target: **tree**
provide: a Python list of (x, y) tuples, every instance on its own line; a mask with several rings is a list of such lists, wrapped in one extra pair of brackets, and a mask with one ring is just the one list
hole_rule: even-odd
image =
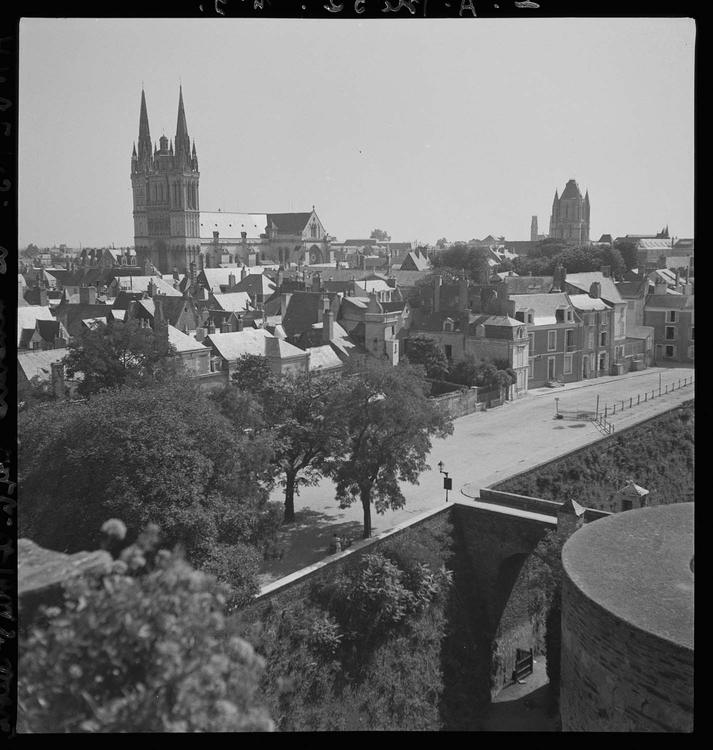
[(155, 382), (174, 373), (179, 369), (177, 361), (172, 356), (175, 350), (169, 343), (166, 332), (156, 332), (150, 328), (141, 327), (137, 319), (126, 322), (115, 321), (107, 325), (102, 324), (85, 330), (69, 343), (69, 352), (63, 361), (69, 378), (80, 372), (83, 377), (78, 389), (79, 395), (86, 396), (105, 390), (125, 385), (135, 386)]
[(411, 364), (424, 366), (427, 377), (433, 379), (441, 379), (447, 375), (449, 367), (448, 361), (443, 351), (435, 340), (427, 336), (416, 336), (406, 340), (406, 353), (408, 360)]
[(87, 402), (57, 402), (19, 413), (19, 480), (23, 490), (20, 533), (52, 549), (74, 552), (96, 546), (98, 530), (105, 517), (120, 516), (130, 528), (140, 528), (151, 522), (160, 525), (169, 546), (180, 542), (193, 565), (209, 565), (217, 573), (216, 565), (230, 549), (242, 558), (246, 576), (237, 593), (248, 597), (256, 588), (254, 577), (261, 557), (257, 549), (275, 534), (279, 506), (269, 503), (268, 490), (273, 450), (269, 434), (254, 435), (236, 430), (192, 381), (187, 379), (149, 387), (117, 389), (92, 396)]
[(447, 246), (448, 242), (447, 238), (443, 237), (443, 238), (438, 239), (435, 246), (441, 249), (445, 248)]
[(436, 255), (433, 261), (434, 268), (443, 269), (450, 269), (456, 274), (466, 273), (469, 278), (479, 283), (488, 277), (490, 269), (488, 262), (490, 252), (487, 247), (471, 247), (462, 242), (457, 242)]
[(165, 550), (158, 552), (156, 568), (138, 577), (123, 560), (114, 563), (114, 572), (98, 583), (79, 576), (66, 583), (64, 608), (46, 608), (43, 619), (36, 622), (21, 645), (21, 677), (18, 684), (18, 729), (23, 732), (131, 732), (270, 731), (274, 724), (255, 696), (265, 662), (238, 633), (233, 619), (224, 614), (228, 589), (210, 577), (192, 569), (183, 559)]
[(30, 243), (22, 250), (20, 254), (24, 257), (30, 258), (31, 259), (35, 258), (40, 254), (40, 250), (36, 244)]
[[(285, 490), (284, 523), (292, 523), (295, 518), (294, 498), (302, 486), (316, 484), (322, 475), (321, 464), (336, 447), (337, 435), (325, 419), (326, 405), (331, 392), (339, 385), (341, 377), (327, 374), (315, 376), (309, 373), (278, 376), (273, 375), (265, 356), (247, 355), (240, 358), (233, 379), (243, 391), (253, 394), (260, 404), (261, 422), (257, 428), (270, 430), (275, 448), (273, 461)], [(223, 413), (230, 417), (232, 411), (243, 415), (244, 407), (234, 408), (230, 406), (241, 398), (237, 389), (228, 387), (227, 391), (217, 394)]]
[(619, 253), (624, 263), (626, 270), (631, 270), (637, 268), (638, 264), (638, 258), (637, 241), (633, 239), (628, 239), (624, 238), (614, 243), (614, 247)]
[(378, 229), (373, 229), (370, 235), (370, 239), (374, 239), (383, 242), (387, 242), (391, 240), (391, 236), (384, 230)]
[(371, 536), (371, 506), (373, 502), (378, 513), (402, 507), (406, 502), (398, 481), (416, 483), (421, 472), (428, 468), (425, 459), (431, 449), (431, 436), (445, 436), (452, 432), (452, 421), (429, 401), (426, 395), (428, 385), (418, 370), (409, 365), (390, 366), (367, 358), (346, 377), (332, 395), (327, 418), (341, 428), (343, 449), (341, 453), (325, 461), (325, 470), (336, 482), (336, 497), (343, 508), (360, 499), (364, 516), (364, 539)]

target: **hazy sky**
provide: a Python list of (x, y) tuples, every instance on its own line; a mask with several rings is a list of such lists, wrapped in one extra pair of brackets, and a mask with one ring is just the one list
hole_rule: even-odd
[(253, 212), (303, 211), (315, 206), (327, 231), (341, 240), (384, 228), (399, 241), (480, 238), (490, 234), (528, 240), (531, 215), (538, 214), (540, 232), (547, 232), (553, 194), (573, 177), (591, 197), (591, 235), (655, 232), (667, 223), (675, 236), (693, 236), (693, 166), (694, 22), (686, 19), (390, 20), (131, 20), (27, 19), (20, 24), (20, 244), (132, 245), (130, 154), (137, 137), (141, 86), (145, 86), (152, 139), (175, 135), (179, 80), (183, 88), (189, 133), (198, 146), (201, 209)]

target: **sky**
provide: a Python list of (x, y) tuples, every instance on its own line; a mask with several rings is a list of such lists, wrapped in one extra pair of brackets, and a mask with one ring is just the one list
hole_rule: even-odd
[(591, 196), (591, 239), (603, 234), (654, 233), (667, 223), (673, 236), (693, 237), (694, 22), (689, 19), (450, 19), (326, 20), (224, 19), (22, 19), (20, 29), (19, 169), (19, 244), (86, 246), (133, 245), (130, 156), (138, 131), (141, 88), (145, 90), (152, 139), (175, 136), (179, 87), (182, 83), (189, 135), (195, 139), (199, 164), (201, 209), (248, 212), (316, 211), (327, 231), (339, 240), (368, 236), (373, 228), (385, 229), (395, 241), (469, 240), (491, 234), (513, 240), (529, 239), (531, 216), (538, 215), (540, 233), (547, 232), (554, 193), (573, 177)]

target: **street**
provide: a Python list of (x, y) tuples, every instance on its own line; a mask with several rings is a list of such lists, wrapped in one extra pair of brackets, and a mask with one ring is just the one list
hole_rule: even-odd
[[(458, 499), (464, 485), (487, 486), (600, 439), (603, 435), (591, 421), (556, 420), (556, 397), (561, 410), (595, 410), (599, 395), (600, 412), (608, 405), (608, 421), (614, 425), (616, 431), (632, 426), (694, 397), (694, 389), (691, 385), (665, 394), (665, 388), (694, 375), (693, 367), (666, 367), (583, 381), (556, 388), (542, 388), (531, 391), (521, 399), (487, 411), (474, 413), (454, 420), (454, 433), (446, 439), (435, 439), (429, 458), (430, 469), (422, 474), (418, 485), (402, 485), (407, 504), (403, 508), (380, 515), (372, 511), (373, 535), (379, 534), (408, 519), (445, 502), (442, 477), (437, 466), (440, 460), (454, 483), (449, 499)], [(334, 486), (330, 479), (323, 479), (317, 486), (304, 488), (296, 499), (297, 521), (280, 532), (279, 545), (285, 550), (282, 560), (265, 562), (260, 580), (264, 584), (324, 558), (335, 533), (359, 538), (362, 524), (362, 510), (359, 502), (346, 509), (340, 509), (334, 498)], [(282, 489), (277, 486), (270, 499), (283, 501)], [(616, 414), (611, 413), (614, 401), (618, 402)], [(648, 400), (644, 402), (644, 392), (648, 392)], [(660, 382), (662, 396), (657, 396)], [(626, 408), (621, 412), (622, 399)], [(634, 404), (629, 410), (629, 398)], [(657, 397), (651, 399), (652, 389)], [(636, 405), (638, 395), (642, 401)]]

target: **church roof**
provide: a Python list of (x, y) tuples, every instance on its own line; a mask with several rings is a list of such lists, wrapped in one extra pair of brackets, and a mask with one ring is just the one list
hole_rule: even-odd
[(560, 200), (565, 199), (582, 199), (582, 195), (575, 179), (569, 179), (562, 194), (560, 197)]
[(277, 229), (280, 234), (301, 234), (305, 228), (312, 215), (312, 212), (303, 212), (301, 213), (273, 213), (267, 214), (267, 224), (274, 223)]
[(261, 235), (266, 233), (267, 222), (267, 214), (234, 213), (226, 212), (208, 212), (200, 211), (200, 239), (213, 239), (213, 231), (218, 231), (220, 239), (241, 239), (241, 233), (245, 231), (248, 239), (259, 239)]

